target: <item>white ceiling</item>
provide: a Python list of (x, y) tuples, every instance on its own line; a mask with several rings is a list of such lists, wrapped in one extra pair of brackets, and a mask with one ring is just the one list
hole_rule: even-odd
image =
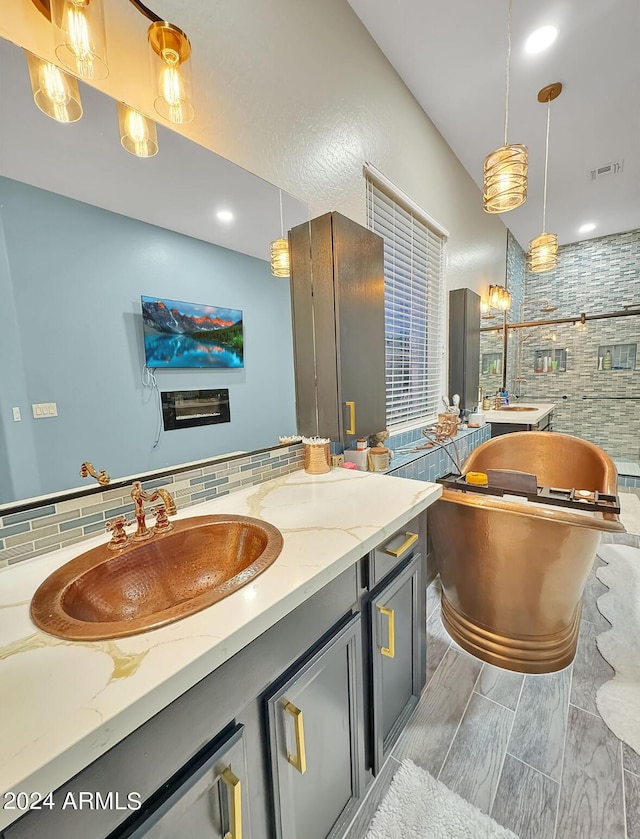
[[(547, 231), (557, 233), (561, 244), (640, 227), (640, 1), (628, 0), (513, 0), (509, 141), (529, 146), (529, 184), (527, 201), (520, 208), (500, 216), (524, 248), (541, 232), (546, 106), (537, 102), (537, 92), (548, 83), (561, 81), (564, 91), (551, 105)], [(348, 0), (351, 6), (477, 184), (481, 187), (484, 156), (503, 144), (508, 0), (394, 0)], [(538, 55), (527, 55), (523, 46), (530, 32), (545, 24), (555, 25), (560, 32), (553, 46)], [(623, 174), (593, 182), (589, 178), (590, 169), (624, 159)], [(580, 235), (577, 228), (586, 221), (598, 224), (594, 232)]]
[[(0, 38), (0, 100), (2, 107), (0, 126), (0, 174), (84, 202), (265, 260), (269, 260), (269, 243), (281, 234), (278, 188), (264, 180), (163, 126), (158, 125), (159, 153), (155, 158), (141, 160), (124, 151), (120, 146), (115, 101), (88, 85), (80, 85), (84, 116), (78, 123), (63, 126), (42, 114), (34, 105), (23, 50)], [(284, 230), (308, 220), (308, 208), (303, 202), (283, 192)], [(217, 220), (216, 211), (226, 208), (234, 213), (234, 222), (225, 224)]]

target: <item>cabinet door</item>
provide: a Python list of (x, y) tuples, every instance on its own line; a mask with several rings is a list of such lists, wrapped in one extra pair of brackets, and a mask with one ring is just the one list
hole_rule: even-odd
[(355, 438), (368, 436), (386, 428), (385, 344), (384, 337), (384, 268), (383, 241), (381, 237), (338, 213), (333, 213), (334, 273), (336, 304), (338, 383), (342, 412), (341, 440), (346, 445), (352, 444)]
[(378, 772), (419, 699), (422, 685), (420, 657), (424, 648), (422, 643), (424, 612), (421, 601), (425, 598), (422, 557), (418, 555), (389, 583), (371, 598), (369, 614), (371, 623), (371, 652), (373, 667), (372, 711), (373, 715), (373, 764), (374, 774)]
[(216, 741), (182, 770), (144, 806), (139, 815), (114, 834), (113, 839), (178, 839), (186, 836), (201, 839), (250, 839), (251, 833), (249, 821), (248, 794), (246, 783), (247, 771), (242, 726), (237, 726), (230, 734)]
[(280, 839), (324, 839), (342, 836), (359, 803), (364, 787), (364, 746), (360, 649), (360, 616), (354, 618), (314, 656), (276, 688), (267, 698), (268, 720), (274, 793), (276, 836)]

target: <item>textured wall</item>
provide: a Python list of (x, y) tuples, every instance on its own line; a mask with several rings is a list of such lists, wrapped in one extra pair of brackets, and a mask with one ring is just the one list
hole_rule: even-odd
[[(16, 475), (0, 474), (0, 502), (78, 486), (79, 464), (87, 459), (117, 477), (233, 451), (261, 448), (277, 443), (278, 435), (295, 429), (295, 415), (290, 300), (288, 285), (273, 277), (266, 262), (12, 181), (0, 178), (0, 221), (4, 231), (16, 317), (11, 315), (11, 296), (4, 297), (0, 325), (7, 318), (10, 329), (0, 332), (0, 349), (13, 363), (2, 365), (1, 386), (5, 443)], [(244, 310), (245, 367), (241, 369), (157, 370), (159, 389), (229, 388), (231, 423), (164, 432), (156, 449), (152, 447), (158, 424), (157, 398), (141, 381), (144, 359), (140, 294), (153, 295)], [(34, 420), (30, 411), (32, 402), (57, 402), (59, 418)], [(22, 422), (6, 421), (14, 404), (22, 410)], [(0, 252), (0, 285), (8, 280)]]
[[(188, 137), (302, 198), (310, 205), (313, 216), (335, 209), (365, 224), (365, 188), (361, 165), (369, 160), (452, 233), (448, 253), (450, 288), (469, 286), (478, 292), (492, 283), (505, 281), (505, 229), (501, 219), (483, 213), (479, 190), (377, 46), (346, 0), (272, 0), (258, 4), (253, 0), (218, 0), (214, 4), (190, 0), (157, 0), (153, 9), (185, 30), (191, 38), (198, 113), (195, 122), (180, 129)], [(111, 3), (106, 10), (107, 27), (118, 36), (109, 39), (111, 75), (100, 87), (106, 92), (153, 114), (144, 21), (127, 3)], [(52, 49), (51, 34), (42, 16), (22, 0), (3, 0), (0, 34), (43, 55)]]
[[(522, 383), (522, 398), (533, 401), (554, 402), (558, 406), (554, 414), (554, 429), (574, 434), (600, 445), (616, 459), (640, 459), (640, 442), (638, 412), (640, 405), (640, 354), (637, 370), (598, 371), (598, 346), (616, 343), (640, 344), (640, 315), (626, 318), (588, 322), (585, 326), (561, 325), (519, 330), (521, 341), (523, 337), (522, 371), (527, 382)], [(640, 303), (640, 229), (560, 247), (558, 269), (541, 274), (526, 273), (526, 290), (525, 319), (558, 318), (618, 311), (626, 304)], [(567, 348), (567, 372), (534, 374), (536, 351), (551, 347)], [(546, 298), (558, 309), (548, 314), (540, 312), (540, 303)]]

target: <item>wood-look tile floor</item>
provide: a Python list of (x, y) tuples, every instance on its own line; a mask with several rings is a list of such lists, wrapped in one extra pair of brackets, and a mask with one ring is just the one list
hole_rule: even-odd
[[(640, 756), (616, 738), (601, 719), (594, 700), (598, 689), (614, 672), (599, 653), (594, 638), (609, 626), (596, 607), (596, 599), (607, 589), (596, 579), (595, 570), (603, 562), (598, 558), (586, 589), (577, 655), (571, 667), (551, 675), (519, 675), (490, 666), (467, 654), (450, 640), (441, 623), (437, 580), (428, 591), (427, 652), (428, 659), (427, 686), (415, 711), (346, 838), (361, 839), (366, 835), (368, 826), (402, 759), (408, 757), (522, 839), (640, 839)], [(625, 535), (603, 540), (640, 546), (640, 537)]]

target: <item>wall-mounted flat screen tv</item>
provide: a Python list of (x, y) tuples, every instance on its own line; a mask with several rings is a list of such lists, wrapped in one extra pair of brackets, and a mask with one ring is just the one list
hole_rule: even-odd
[(243, 351), (243, 323), (241, 310), (178, 301), (157, 297), (141, 296), (142, 306), (146, 363), (149, 368), (238, 368), (244, 366)]

